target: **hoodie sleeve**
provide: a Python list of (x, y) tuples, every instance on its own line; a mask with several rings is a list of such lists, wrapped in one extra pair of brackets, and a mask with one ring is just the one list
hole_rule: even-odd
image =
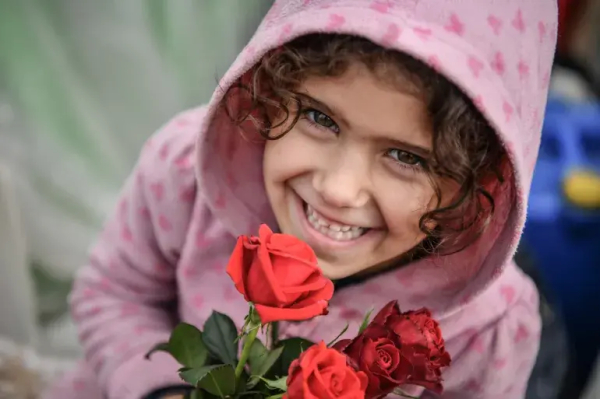
[(442, 399), (524, 399), (529, 378), (535, 363), (539, 347), (541, 328), (541, 318), (537, 307), (538, 301), (537, 291), (533, 290), (514, 302), (499, 319), (479, 331), (472, 330), (456, 338), (456, 342), (448, 344), (460, 349), (453, 359), (453, 363), (444, 373), (444, 378), (448, 383)]
[(145, 353), (156, 344), (167, 340), (173, 327), (177, 294), (175, 271), (191, 218), (196, 188), (192, 160), (194, 145), (194, 126), (186, 126), (186, 115), (181, 115), (148, 140), (141, 153), (138, 163), (123, 189), (117, 208), (107, 222), (91, 254), (89, 262), (78, 274), (70, 300), (72, 315), (77, 325), (87, 362), (95, 371), (100, 386), (109, 399), (139, 399), (155, 389), (181, 383), (177, 375), (177, 364), (169, 357), (161, 353), (154, 355), (150, 361), (144, 359)]

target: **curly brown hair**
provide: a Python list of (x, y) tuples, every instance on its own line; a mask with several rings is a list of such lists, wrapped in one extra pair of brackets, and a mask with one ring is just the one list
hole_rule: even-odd
[[(458, 252), (474, 242), (488, 226), (495, 211), (494, 190), (505, 182), (506, 153), (493, 129), (469, 98), (454, 84), (424, 63), (404, 53), (382, 47), (365, 38), (348, 35), (318, 33), (299, 37), (268, 53), (234, 85), (228, 89), (223, 102), (225, 112), (234, 123), (246, 130), (249, 125), (265, 139), (275, 140), (288, 133), (301, 117), (302, 95), (296, 91), (307, 77), (338, 77), (344, 74), (354, 62), (362, 63), (378, 78), (397, 86), (401, 90), (419, 96), (426, 105), (432, 124), (433, 135), (432, 156), (427, 163), (427, 171), (437, 199), (437, 208), (427, 212), (421, 217), (419, 227), (428, 236), (412, 255), (428, 253), (448, 254)], [(450, 179), (458, 183), (460, 189), (449, 205), (441, 206), (442, 198), (440, 183), (443, 179)], [(276, 137), (270, 134), (276, 129), (282, 130)]]

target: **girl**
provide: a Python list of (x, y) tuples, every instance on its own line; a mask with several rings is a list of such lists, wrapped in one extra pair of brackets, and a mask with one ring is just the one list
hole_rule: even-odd
[[(148, 141), (118, 206), (76, 282), (70, 303), (87, 357), (75, 373), (56, 386), (47, 398), (138, 399), (157, 392), (164, 396), (178, 392), (177, 365), (166, 355), (144, 360), (147, 349), (166, 339), (178, 319), (201, 326), (213, 309), (228, 313), (240, 325), (247, 306), (223, 270), (238, 235), (256, 233), (261, 222), (307, 241), (314, 249), (325, 274), (337, 282), (329, 316), (302, 323), (282, 323), (280, 333), (318, 339), (333, 337), (350, 320), (355, 332), (365, 311), (397, 298), (405, 309), (429, 307), (441, 323), (454, 364), (445, 371), (445, 398), (522, 398), (537, 354), (540, 328), (536, 288), (511, 260), (523, 228), (529, 186), (538, 148), (555, 42), (557, 12), (554, 0), (420, 0), (277, 0), (251, 41), (222, 80), (209, 105), (180, 114)], [(430, 399), (434, 394), (421, 391), (414, 394)]]

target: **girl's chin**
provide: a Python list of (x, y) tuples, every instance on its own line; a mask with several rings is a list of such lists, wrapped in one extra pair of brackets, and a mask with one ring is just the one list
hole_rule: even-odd
[(318, 258), (318, 263), (323, 273), (323, 275), (331, 280), (337, 280), (356, 275), (362, 274), (370, 268), (356, 267), (349, 267), (347, 263), (338, 262), (332, 263)]
[(358, 262), (359, 257), (355, 256), (345, 261), (341, 259), (338, 259), (334, 262), (323, 259), (317, 255), (317, 259), (324, 276), (332, 280), (337, 280), (353, 276), (366, 278), (374, 274), (395, 268), (398, 268), (409, 263), (405, 253), (403, 254), (367, 267), (363, 267), (366, 262)]

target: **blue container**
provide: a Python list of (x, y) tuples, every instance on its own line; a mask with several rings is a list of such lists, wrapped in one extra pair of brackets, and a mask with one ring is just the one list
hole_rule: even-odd
[(558, 307), (562, 311), (572, 349), (577, 361), (576, 368), (581, 378), (589, 372), (600, 347), (600, 210), (584, 210), (570, 204), (563, 195), (563, 182), (575, 170), (591, 170), (600, 174), (600, 105), (568, 105), (552, 100), (548, 106), (544, 123), (539, 157), (533, 179), (527, 220), (523, 240), (535, 260), (542, 278)]

